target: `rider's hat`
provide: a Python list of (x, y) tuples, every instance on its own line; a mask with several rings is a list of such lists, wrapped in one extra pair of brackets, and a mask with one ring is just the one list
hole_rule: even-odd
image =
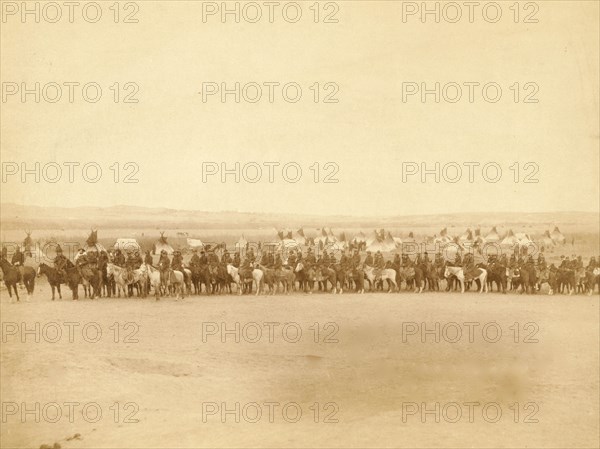
[(56, 253), (61, 253), (63, 252), (61, 247), (60, 246), (59, 244), (56, 249)]

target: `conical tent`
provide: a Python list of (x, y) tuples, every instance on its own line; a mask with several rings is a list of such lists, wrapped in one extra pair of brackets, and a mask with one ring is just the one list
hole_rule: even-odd
[(327, 235), (329, 241), (332, 242), (338, 241), (334, 234), (331, 228), (330, 228)]
[(25, 252), (26, 257), (30, 255), (33, 257), (37, 257), (41, 253), (31, 237), (31, 231), (26, 230), (26, 236), (20, 249), (24, 254)]
[(566, 237), (562, 234), (557, 226), (556, 225), (553, 231), (550, 236), (551, 236), (552, 240), (557, 244), (564, 244), (566, 241)]
[(167, 242), (167, 238), (164, 236), (164, 232), (160, 232), (160, 237), (156, 243), (154, 245), (154, 254), (159, 254), (163, 251), (165, 251), (169, 255), (173, 254), (174, 250), (172, 246)]
[(245, 250), (248, 244), (248, 242), (244, 236), (243, 233), (235, 244), (236, 250), (241, 251)]
[(550, 233), (547, 229), (541, 239), (541, 242), (540, 242), (543, 246), (547, 248), (551, 248), (555, 246), (555, 241), (551, 238)]
[(383, 229), (379, 231), (375, 231), (371, 237), (367, 242), (367, 251), (375, 252), (378, 251), (385, 252), (394, 251), (396, 248), (396, 244), (390, 234), (386, 235)]
[(460, 241), (473, 241), (474, 239), (472, 230), (468, 228), (460, 237)]
[(83, 248), (86, 252), (100, 252), (105, 251), (105, 249), (98, 241), (97, 234), (97, 230), (92, 230)]
[(515, 235), (511, 229), (501, 242), (500, 245), (504, 247), (513, 247), (519, 243), (518, 239)]
[(374, 244), (378, 241), (379, 237), (377, 232), (375, 229), (366, 239), (366, 244), (367, 248)]
[(324, 226), (322, 229), (321, 227), (321, 231), (319, 236), (315, 238), (315, 243), (320, 244), (324, 246), (327, 242), (328, 238), (328, 232)]
[[(387, 251), (392, 251), (396, 249), (399, 246), (397, 242), (391, 234), (392, 233), (388, 232), (385, 238), (384, 243), (387, 249)], [(400, 246), (402, 242), (400, 240)]]
[(491, 230), (485, 237), (484, 239), (486, 243), (489, 242), (496, 242), (500, 241), (500, 236), (496, 228), (496, 226), (494, 226)]
[(440, 235), (439, 236), (434, 238), (434, 243), (444, 245), (452, 242), (452, 238), (448, 235), (447, 230), (447, 228), (445, 228), (440, 231)]
[(303, 228), (300, 228), (294, 233), (293, 238), (298, 244), (299, 245), (304, 246), (306, 243), (306, 237), (305, 237)]

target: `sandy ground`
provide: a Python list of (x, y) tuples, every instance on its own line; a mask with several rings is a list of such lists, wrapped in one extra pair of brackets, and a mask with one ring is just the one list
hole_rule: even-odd
[[(108, 299), (71, 301), (68, 292), (61, 301), (51, 302), (48, 285), (41, 280), (30, 303), (10, 304), (6, 290), (0, 293), (3, 341), (1, 349), (2, 447), (36, 447), (57, 442), (64, 448), (193, 447), (599, 447), (599, 298), (584, 296), (441, 294), (394, 294), (294, 295), (256, 298), (244, 296), (189, 297), (177, 302), (173, 299)], [(425, 328), (434, 330), (433, 334), (420, 334)], [(94, 344), (97, 328), (103, 333)], [(35, 412), (21, 415), (25, 407)], [(498, 327), (503, 333), (495, 343)], [(222, 326), (235, 330), (228, 335)], [(295, 342), (298, 328), (303, 334)]]

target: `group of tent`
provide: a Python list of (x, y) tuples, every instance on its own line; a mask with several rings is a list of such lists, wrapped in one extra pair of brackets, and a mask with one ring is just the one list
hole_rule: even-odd
[[(280, 240), (266, 246), (275, 250), (301, 248), (310, 244), (318, 245), (322, 249), (333, 249), (344, 250), (348, 248), (350, 242), (356, 247), (373, 252), (390, 252), (401, 248), (403, 244), (417, 243), (412, 232), (404, 239), (392, 236), (391, 232), (382, 229), (374, 231), (368, 235), (361, 231), (348, 241), (344, 231), (336, 237), (331, 229), (323, 227), (311, 236), (301, 228), (296, 231), (285, 230), (276, 232)], [(443, 247), (452, 243), (463, 249), (476, 245), (497, 244), (504, 248), (527, 247), (536, 243), (547, 249), (566, 243), (566, 238), (556, 226), (552, 232), (546, 230), (541, 238), (534, 242), (528, 233), (520, 232), (514, 233), (511, 229), (502, 237), (495, 226), (483, 238), (479, 229), (472, 230), (468, 228), (461, 236), (450, 237), (446, 227), (439, 234), (427, 239), (427, 243), (438, 244)], [(112, 248), (125, 252), (142, 251), (139, 244), (135, 238), (118, 238)], [(174, 253), (174, 249), (170, 244), (162, 231), (159, 238), (153, 245), (152, 254), (159, 254), (163, 251), (170, 255)], [(98, 242), (97, 230), (92, 230), (84, 245), (80, 246), (86, 251), (105, 251), (104, 246)], [(20, 249), (33, 254), (39, 250), (33, 242), (30, 231), (26, 231), (27, 235)], [(187, 237), (186, 244), (191, 249), (205, 249), (206, 245), (201, 240)], [(248, 249), (249, 242), (242, 234), (235, 244), (235, 249), (241, 251)]]
[(501, 236), (495, 225), (485, 237), (482, 237), (479, 228), (472, 232), (469, 228), (460, 236), (452, 238), (448, 236), (446, 227), (441, 231), (440, 236), (434, 238), (434, 243), (447, 243), (454, 242), (464, 246), (474, 245), (497, 244), (506, 248), (514, 248), (515, 246), (524, 247), (535, 245), (537, 243), (546, 248), (551, 248), (557, 245), (561, 245), (566, 243), (566, 238), (556, 226), (551, 234), (549, 230), (546, 230), (541, 238), (536, 240), (532, 239), (529, 233), (521, 232), (513, 232), (511, 228), (505, 235)]

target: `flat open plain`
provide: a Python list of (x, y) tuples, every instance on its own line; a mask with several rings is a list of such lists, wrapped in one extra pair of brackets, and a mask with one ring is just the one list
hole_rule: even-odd
[[(282, 447), (596, 447), (599, 439), (599, 294), (592, 296), (434, 293), (300, 294), (272, 296), (192, 296), (176, 302), (173, 298), (72, 300), (69, 291), (53, 303), (45, 279), (39, 279), (32, 301), (11, 304), (5, 289), (0, 294), (0, 309), (2, 317), (1, 388), (3, 406), (2, 447), (36, 447), (57, 442), (63, 447)], [(35, 412), (21, 416), (23, 405), (34, 411), (39, 402), (39, 422)]]

